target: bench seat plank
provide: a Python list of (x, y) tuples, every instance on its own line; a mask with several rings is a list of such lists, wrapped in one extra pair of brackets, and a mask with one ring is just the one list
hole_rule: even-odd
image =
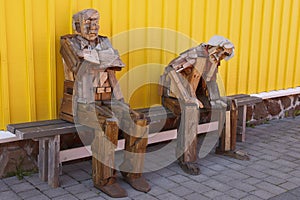
[(58, 119), (54, 119), (56, 120), (46, 120), (42, 121), (30, 122), (14, 124), (10, 124), (7, 126), (7, 130), (12, 133), (15, 134), (15, 132), (18, 128), (19, 129), (32, 127), (45, 126), (56, 124), (59, 124), (66, 123), (66, 121)]
[(45, 137), (49, 137), (57, 135), (70, 133), (75, 132), (77, 132), (75, 124), (66, 122), (63, 123), (50, 125), (44, 126), (37, 127), (39, 126), (26, 128), (21, 129), (17, 129), (15, 135), (21, 139), (32, 139)]
[(237, 104), (238, 106), (251, 105), (262, 102), (262, 99), (258, 97), (250, 96), (249, 97), (245, 97), (239, 98), (237, 100)]

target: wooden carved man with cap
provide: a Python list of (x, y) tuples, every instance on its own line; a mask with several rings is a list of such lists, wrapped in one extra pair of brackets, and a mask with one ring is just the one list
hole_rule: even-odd
[[(196, 162), (197, 158), (197, 129), (199, 121), (205, 120), (205, 116), (200, 117), (199, 110), (203, 110), (220, 111), (219, 113), (224, 113), (227, 106), (227, 102), (223, 100), (220, 94), (218, 86), (216, 81), (217, 77), (218, 67), (223, 59), (228, 60), (234, 56), (234, 45), (227, 39), (221, 36), (215, 35), (207, 43), (203, 43), (182, 53), (182, 54), (169, 63), (160, 79), (160, 83), (163, 87), (159, 94), (162, 96), (162, 104), (170, 110), (176, 115), (180, 117), (180, 125), (178, 125), (177, 146), (176, 152), (179, 164), (184, 171), (190, 174), (196, 175), (200, 173), (199, 167)], [(209, 115), (206, 120), (211, 120)]]
[(118, 142), (119, 133), (122, 133), (125, 140), (125, 147), (124, 160), (120, 166), (121, 172), (125, 180), (135, 189), (144, 192), (150, 191), (150, 186), (142, 176), (144, 161), (144, 156), (146, 149), (148, 138), (148, 133), (147, 122), (142, 115), (133, 111), (124, 101), (122, 94), (115, 75), (116, 70), (121, 70), (124, 65), (119, 56), (118, 52), (112, 46), (108, 38), (103, 36), (98, 35), (99, 25), (99, 13), (93, 9), (86, 9), (73, 15), (73, 27), (75, 34), (66, 35), (61, 37), (61, 53), (63, 60), (65, 76), (65, 83), (64, 97), (61, 108), (60, 117), (65, 120), (81, 124), (93, 128), (94, 132), (94, 138), (92, 142), (92, 164), (93, 169), (92, 173), (94, 185), (101, 190), (112, 197), (126, 197), (127, 193), (116, 181), (115, 158), (115, 152)]

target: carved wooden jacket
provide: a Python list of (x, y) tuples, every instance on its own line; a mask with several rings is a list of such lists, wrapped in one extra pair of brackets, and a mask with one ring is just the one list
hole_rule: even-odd
[[(197, 104), (201, 109), (203, 106), (202, 102), (199, 99), (200, 94), (203, 95), (208, 95), (206, 91), (207, 89), (207, 84), (214, 86), (209, 88), (212, 90), (207, 92), (211, 93), (211, 99), (219, 99), (218, 89), (216, 84), (216, 77), (220, 63), (221, 62), (212, 62), (209, 53), (208, 46), (205, 44), (201, 44), (180, 54), (180, 56), (171, 61), (165, 70), (165, 73), (161, 76), (160, 83), (163, 87), (160, 91), (160, 96), (167, 97), (176, 98), (186, 103), (192, 103)], [(215, 98), (213, 93), (217, 93)]]
[(64, 61), (68, 69), (76, 74), (78, 72), (79, 68), (84, 61), (88, 61), (97, 65), (98, 68), (104, 69), (112, 67), (118, 68), (125, 67), (124, 63), (120, 59), (118, 51), (113, 48), (108, 38), (104, 36), (98, 36), (97, 40), (93, 42), (87, 40), (81, 36), (76, 34), (66, 35), (61, 37), (61, 47), (60, 51)]

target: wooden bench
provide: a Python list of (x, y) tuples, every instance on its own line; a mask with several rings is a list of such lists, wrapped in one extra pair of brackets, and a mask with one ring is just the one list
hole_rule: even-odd
[[(48, 181), (48, 184), (54, 188), (59, 186), (59, 178), (60, 168), (64, 162), (87, 157), (91, 156), (91, 146), (86, 146), (64, 150), (60, 151), (60, 136), (64, 134), (73, 133), (77, 132), (77, 128), (83, 128), (88, 131), (93, 131), (89, 128), (80, 126), (61, 120), (47, 120), (45, 121), (29, 122), (27, 123), (11, 124), (7, 126), (7, 130), (16, 135), (20, 139), (32, 139), (39, 142), (39, 152), (38, 161), (39, 177), (44, 181)], [(169, 125), (163, 126), (164, 120), (171, 120), (175, 117), (172, 112), (160, 106), (158, 107), (151, 108), (149, 113), (149, 108), (135, 110), (144, 114), (149, 123), (150, 128), (150, 132), (148, 140), (148, 144), (151, 144), (176, 139), (177, 137), (177, 128)], [(218, 121), (207, 123), (198, 125), (198, 134), (214, 131), (218, 129)], [(118, 146), (116, 150), (124, 149), (125, 140), (121, 138), (118, 142)], [(164, 126), (163, 130), (159, 132), (159, 127), (161, 127)]]
[(31, 139), (39, 141), (39, 150), (38, 161), (39, 177), (44, 181), (48, 181), (49, 185), (53, 187), (57, 187), (59, 182), (58, 182), (60, 159), (59, 161), (60, 143), (60, 135), (70, 133), (76, 132), (75, 124), (71, 123), (61, 120), (48, 120), (44, 121), (30, 122), (27, 123), (11, 124), (7, 126), (7, 130), (16, 135), (20, 140), (27, 139)]
[(245, 142), (246, 136), (246, 123), (247, 111), (247, 107), (255, 104), (258, 103), (262, 102), (262, 98), (257, 97), (244, 94), (238, 94), (236, 95), (232, 95), (227, 97), (231, 100), (235, 100), (238, 108), (238, 113), (237, 136), (237, 140), (240, 141)]

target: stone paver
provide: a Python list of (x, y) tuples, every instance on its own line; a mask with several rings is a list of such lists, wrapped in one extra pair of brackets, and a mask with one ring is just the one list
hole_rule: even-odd
[[(246, 132), (247, 136), (246, 142), (242, 143), (237, 143), (237, 148), (247, 152), (250, 156), (250, 161), (243, 161), (217, 155), (213, 152), (198, 161), (202, 173), (198, 176), (192, 176), (184, 173), (175, 161), (168, 166), (153, 172), (145, 173), (144, 176), (149, 182), (153, 189), (147, 194), (134, 190), (126, 183), (122, 179), (120, 173), (117, 173), (119, 183), (128, 193), (128, 197), (120, 200), (140, 199), (151, 200), (183, 199), (188, 200), (225, 199), (260, 200), (264, 199), (279, 200), (293, 200), (300, 199), (300, 117), (271, 121), (267, 124), (257, 126), (254, 128), (247, 128)], [(37, 173), (20, 180), (14, 177), (0, 179), (0, 200), (17, 200), (21, 199), (30, 200), (45, 200), (49, 199), (60, 200), (104, 200), (111, 199), (93, 186), (91, 175), (91, 161), (84, 161), (63, 166), (62, 174), (60, 177), (60, 187), (55, 189), (51, 188), (48, 184), (43, 182), (38, 177)]]

